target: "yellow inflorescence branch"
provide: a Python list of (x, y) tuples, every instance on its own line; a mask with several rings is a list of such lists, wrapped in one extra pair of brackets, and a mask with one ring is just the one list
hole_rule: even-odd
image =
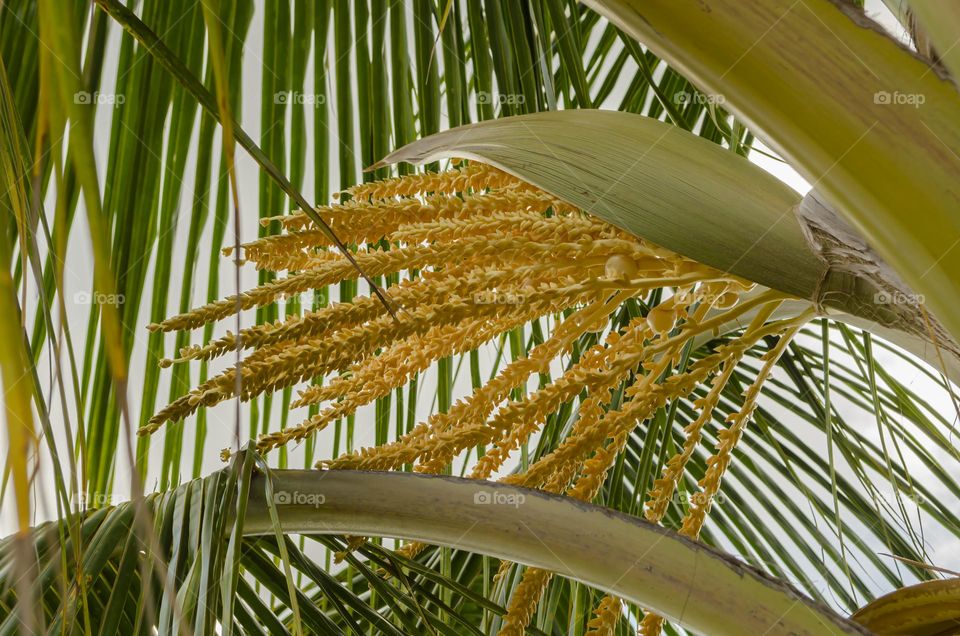
[(605, 595), (594, 612), (594, 617), (588, 622), (587, 626), (589, 630), (585, 636), (613, 636), (616, 632), (616, 626), (621, 614), (623, 603), (619, 598), (609, 595)]
[[(441, 359), (473, 351), (530, 322), (548, 318), (549, 336), (443, 412), (430, 416), (390, 442), (319, 461), (322, 469), (407, 469), (437, 474), (475, 447), (486, 449), (471, 468), (472, 479), (498, 478), (519, 448), (534, 440), (552, 413), (579, 400), (579, 413), (567, 435), (523, 470), (500, 477), (502, 481), (594, 501), (634, 430), (672, 402), (688, 399), (709, 381), (707, 395), (693, 401), (699, 415), (685, 426), (682, 449), (666, 462), (648, 494), (643, 514), (652, 522), (661, 522), (727, 383), (743, 356), (765, 336), (780, 336), (738, 412), (731, 417), (701, 483), (706, 503), (692, 505), (680, 531), (696, 539), (764, 382), (788, 342), (811, 314), (773, 322), (769, 318), (786, 297), (771, 290), (744, 296), (754, 285), (639, 239), (493, 167), (471, 162), (442, 173), (409, 176), (359, 185), (346, 191), (340, 202), (315, 210), (343, 241), (354, 244), (356, 264), (369, 276), (395, 275), (385, 294), (396, 315), (388, 315), (377, 297), (361, 295), (267, 324), (259, 324), (181, 349), (177, 357), (160, 361), (163, 366), (210, 360), (240, 350), (246, 353), (240, 365), (226, 368), (161, 409), (140, 431), (143, 435), (227, 399), (248, 399), (282, 389), (301, 389), (291, 408), (314, 407), (319, 411), (293, 427), (264, 433), (255, 443), (262, 452), (311, 438), (330, 424), (402, 387)], [(153, 331), (189, 331), (229, 317), (236, 312), (295, 299), (313, 307), (302, 295), (359, 277), (356, 267), (331, 247), (329, 236), (301, 212), (274, 218), (284, 232), (244, 244), (237, 259), (285, 275), (235, 296), (214, 302), (150, 326)], [(501, 634), (522, 634), (550, 580), (551, 573), (528, 568), (511, 596)], [(587, 626), (593, 636), (614, 633), (623, 606), (620, 599), (604, 596)], [(750, 326), (681, 367), (693, 345), (740, 321)], [(532, 376), (546, 377), (560, 357), (576, 349), (578, 356), (557, 376), (534, 391), (525, 390)], [(627, 321), (624, 304), (634, 297), (661, 298), (651, 291), (664, 290), (660, 301)], [(641, 634), (659, 633), (663, 619), (648, 613), (641, 623)], [(424, 546), (411, 542), (401, 552), (414, 556)], [(606, 332), (605, 337), (585, 340), (593, 332)]]
[[(662, 476), (656, 480), (645, 509), (645, 516), (649, 521), (658, 522), (663, 518), (673, 494), (687, 464), (700, 440), (703, 427), (710, 421), (723, 389), (743, 354), (763, 337), (776, 333), (781, 334), (777, 344), (763, 356), (764, 363), (757, 377), (745, 393), (743, 404), (738, 411), (727, 418), (731, 425), (718, 433), (718, 447), (716, 453), (707, 460), (707, 473), (699, 483), (703, 490), (691, 499), (691, 504), (682, 522), (680, 533), (697, 540), (720, 487), (721, 479), (732, 457), (732, 452), (756, 406), (762, 386), (789, 343), (800, 329), (813, 315), (812, 310), (794, 318), (767, 324), (767, 320), (778, 303), (769, 303), (758, 313), (742, 336), (732, 346), (727, 348), (723, 372), (716, 377), (710, 390), (704, 398), (697, 400), (695, 404), (701, 411), (697, 419), (684, 429), (687, 436), (682, 449), (665, 464)], [(648, 611), (639, 625), (638, 634), (645, 636), (659, 636), (664, 622), (663, 618)]]
[(680, 532), (694, 539), (698, 538), (705, 519), (719, 490), (721, 480), (731, 460), (732, 452), (757, 405), (757, 401), (762, 387), (789, 343), (800, 329), (813, 315), (812, 311), (782, 323), (783, 332), (775, 346), (763, 356), (764, 363), (754, 382), (746, 391), (743, 403), (738, 411), (728, 416), (727, 420), (730, 424), (728, 428), (719, 432), (717, 449), (714, 455), (707, 459), (707, 472), (699, 484), (703, 490), (701, 495), (693, 501), (683, 521)]

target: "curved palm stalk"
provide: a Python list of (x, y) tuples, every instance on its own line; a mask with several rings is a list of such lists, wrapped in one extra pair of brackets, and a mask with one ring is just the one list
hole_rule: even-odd
[[(315, 471), (289, 470), (270, 473), (280, 519), (285, 533), (392, 536), (454, 547), (553, 571), (650, 608), (695, 631), (714, 634), (766, 633), (771, 634), (865, 633), (860, 628), (796, 593), (790, 588), (712, 548), (685, 539), (671, 531), (610, 510), (537, 491), (516, 488), (497, 483), (440, 476), (360, 471)], [(261, 476), (254, 476), (243, 530), (249, 534), (273, 533)]]
[(472, 158), (494, 165), (634, 234), (703, 263), (805, 299), (864, 328), (874, 328), (957, 380), (960, 349), (916, 303), (898, 301), (912, 297), (906, 285), (814, 192), (803, 198), (754, 164), (707, 141), (658, 120), (619, 112), (581, 110), (533, 114), (461, 127), (418, 140), (388, 155), (376, 166), (400, 162), (421, 164), (452, 156)]
[(873, 601), (856, 612), (853, 618), (876, 633), (893, 636), (907, 635), (922, 636), (954, 633), (960, 621), (960, 579), (950, 579), (929, 581), (895, 591)]
[[(652, 48), (703, 89), (724, 96), (726, 105), (756, 130), (830, 200), (920, 295), (955, 338), (960, 338), (960, 315), (955, 310), (960, 292), (960, 249), (960, 218), (956, 213), (960, 178), (960, 133), (954, 125), (960, 115), (960, 99), (954, 87), (923, 59), (908, 52), (848, 2), (796, 2), (781, 0), (759, 4), (728, 0), (706, 3), (694, 1), (585, 0), (586, 4)], [(717, 34), (705, 40), (702, 33)]]
[[(276, 529), (272, 516), (276, 513), (285, 534), (386, 536), (425, 541), (548, 569), (658, 611), (686, 628), (713, 634), (740, 634), (749, 629), (769, 634), (863, 634), (870, 633), (777, 580), (717, 550), (631, 516), (547, 493), (476, 480), (393, 472), (287, 470), (270, 472), (270, 490), (262, 473), (252, 476), (243, 527), (246, 537), (264, 536), (244, 549), (242, 564), (284, 602), (283, 577), (262, 553), (278, 554), (277, 545), (269, 542)], [(181, 623), (201, 608), (192, 604), (205, 593), (200, 573), (213, 578), (223, 565), (224, 552), (215, 550), (218, 530), (199, 526), (201, 516), (213, 520), (236, 493), (229, 485), (229, 468), (201, 480), (195, 480), (170, 493), (148, 496), (146, 504), (168, 530), (161, 548), (172, 581), (187, 588), (179, 606), (162, 601), (159, 624), (164, 630)], [(91, 619), (129, 627), (141, 602), (136, 553), (138, 542), (130, 526), (134, 503), (87, 513), (82, 524), (90, 546), (83, 569), (90, 578), (91, 593), (110, 602), (92, 609)], [(57, 618), (62, 581), (57, 574), (56, 522), (35, 528), (47, 616)], [(396, 633), (361, 601), (339, 589), (289, 543), (295, 567), (322, 583), (323, 592), (347, 601), (360, 617), (386, 633)], [(9, 595), (17, 573), (8, 566), (14, 544), (9, 538), (0, 544), (0, 609), (9, 609), (15, 597)], [(234, 619), (242, 623), (248, 610), (263, 618), (256, 601), (245, 592), (241, 581), (241, 602), (236, 604)], [(329, 620), (312, 607), (303, 607), (303, 620), (315, 629)], [(130, 586), (113, 590), (109, 587), (118, 575)], [(215, 600), (211, 597), (207, 612), (216, 612)], [(215, 577), (205, 585), (217, 585)]]

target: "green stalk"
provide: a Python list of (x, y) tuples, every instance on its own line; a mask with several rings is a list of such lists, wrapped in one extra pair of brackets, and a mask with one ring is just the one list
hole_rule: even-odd
[[(717, 550), (631, 516), (549, 494), (487, 482), (442, 476), (356, 471), (287, 471), (272, 471), (272, 493), (284, 491), (323, 500), (321, 505), (285, 505), (277, 507), (265, 501), (263, 476), (254, 475), (243, 532), (254, 535), (270, 534), (278, 522), (286, 533), (341, 534), (397, 537), (470, 551), (549, 570), (649, 608), (691, 630), (713, 634), (866, 634), (861, 628), (783, 584)], [(477, 504), (489, 496), (492, 502), (514, 501), (514, 505)]]

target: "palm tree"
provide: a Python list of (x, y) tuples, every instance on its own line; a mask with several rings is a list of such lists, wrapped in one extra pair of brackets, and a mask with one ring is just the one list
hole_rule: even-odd
[[(909, 42), (881, 29), (854, 0), (522, 0), (219, 1), (17, 0), (0, 4), (0, 156), (8, 231), (3, 234), (2, 371), (9, 459), (4, 472), (4, 520), (15, 533), (0, 543), (1, 632), (503, 634), (808, 633), (947, 634), (956, 630), (960, 590), (949, 560), (959, 538), (955, 385), (960, 377), (960, 215), (959, 9), (944, 0), (884, 0)], [(804, 197), (756, 164), (789, 165), (813, 186)]]

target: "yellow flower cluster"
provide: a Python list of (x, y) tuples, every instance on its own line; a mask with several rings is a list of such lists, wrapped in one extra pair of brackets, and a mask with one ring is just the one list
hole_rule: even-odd
[[(781, 334), (777, 344), (763, 356), (764, 363), (755, 380), (745, 393), (743, 403), (739, 410), (727, 417), (730, 427), (719, 432), (717, 450), (707, 461), (707, 471), (699, 484), (703, 490), (693, 499), (678, 531), (691, 539), (697, 539), (719, 490), (722, 477), (731, 460), (732, 452), (753, 412), (762, 387), (787, 346), (812, 313), (805, 313), (795, 318), (766, 323), (778, 303), (766, 304), (757, 314), (741, 337), (718, 351), (723, 358), (723, 371), (715, 377), (710, 390), (705, 397), (696, 401), (695, 406), (700, 409), (699, 417), (683, 429), (687, 436), (681, 451), (667, 461), (662, 474), (650, 492), (645, 511), (646, 519), (655, 523), (662, 519), (687, 464), (700, 440), (703, 427), (710, 421), (723, 388), (729, 380), (737, 363), (746, 351), (764, 337), (777, 333)], [(664, 619), (649, 611), (639, 625), (638, 633), (647, 636), (660, 636)]]
[(719, 490), (722, 477), (731, 460), (732, 452), (756, 407), (756, 403), (763, 384), (770, 374), (789, 343), (810, 316), (806, 314), (787, 321), (781, 325), (784, 330), (776, 345), (763, 356), (764, 363), (756, 379), (747, 390), (741, 408), (727, 417), (730, 424), (726, 429), (719, 432), (717, 449), (714, 455), (707, 459), (707, 471), (699, 484), (703, 490), (701, 495), (691, 505), (683, 521), (680, 533), (694, 539), (698, 538), (705, 519)]
[[(570, 214), (574, 209), (553, 197), (542, 192), (511, 188), (492, 193), (468, 195), (464, 197), (433, 195), (421, 200), (416, 199), (372, 202), (354, 201), (341, 205), (318, 208), (317, 212), (339, 238), (346, 243), (374, 243), (386, 236), (399, 241), (401, 237), (392, 235), (402, 229), (406, 234), (403, 241), (416, 244), (426, 240), (417, 235), (417, 226), (467, 218), (477, 220), (510, 209), (510, 214), (523, 213), (542, 214), (549, 209), (561, 214)], [(302, 269), (325, 258), (337, 258), (340, 254), (335, 250), (328, 250), (333, 244), (327, 232), (308, 224), (311, 220), (304, 215), (304, 229), (262, 238), (243, 245), (243, 260), (255, 262), (259, 269), (282, 270)], [(226, 248), (223, 253), (230, 255), (233, 248)]]
[(411, 197), (424, 193), (442, 193), (453, 194), (470, 191), (495, 190), (510, 186), (529, 188), (533, 187), (501, 170), (489, 165), (477, 162), (466, 164), (460, 161), (455, 161), (459, 168), (439, 173), (430, 173), (391, 178), (357, 185), (348, 189), (346, 193), (355, 199), (385, 199), (401, 197)]
[(552, 577), (552, 573), (548, 571), (534, 568), (530, 568), (525, 571), (521, 581), (516, 587), (511, 597), (503, 623), (497, 636), (523, 636), (527, 625), (534, 613), (541, 597)]
[[(585, 401), (578, 424), (564, 442), (552, 453), (534, 464), (526, 474), (508, 477), (506, 481), (528, 486), (546, 483), (545, 489), (560, 493), (579, 469), (579, 476), (573, 486), (565, 491), (568, 496), (590, 502), (596, 497), (617, 457), (626, 445), (629, 432), (638, 422), (647, 419), (668, 400), (687, 396), (728, 354), (715, 355), (703, 359), (688, 373), (676, 375), (661, 382), (656, 382), (668, 368), (676, 364), (680, 351), (689, 339), (717, 320), (704, 321), (707, 312), (723, 299), (727, 286), (707, 285), (708, 297), (695, 293), (677, 294), (651, 310), (642, 329), (634, 323), (627, 331), (634, 348), (618, 348), (615, 359), (631, 368), (646, 362), (647, 373), (626, 391), (632, 399), (623, 408), (601, 415), (598, 401), (594, 396)], [(527, 587), (522, 602), (511, 602), (506, 621), (514, 625), (532, 612), (540, 598)], [(761, 324), (779, 302), (773, 301), (766, 304), (753, 324)], [(520, 587), (530, 579), (535, 582), (545, 575), (540, 570), (530, 569), (525, 572)], [(678, 335), (669, 336), (675, 320), (682, 316), (688, 319)], [(730, 303), (723, 302), (728, 310), (722, 315), (725, 320), (751, 306), (745, 302), (739, 309), (730, 309)], [(645, 344), (655, 331), (658, 335), (648, 345), (636, 348), (637, 343)], [(669, 315), (669, 325), (665, 325), (663, 315)], [(588, 459), (582, 460), (590, 451), (594, 454)], [(655, 360), (653, 352), (660, 354)]]
[(727, 384), (744, 352), (756, 344), (765, 332), (761, 328), (774, 310), (778, 303), (773, 302), (764, 306), (762, 311), (758, 313), (744, 334), (729, 344), (718, 348), (717, 352), (700, 364), (700, 368), (715, 368), (722, 365), (723, 371), (715, 376), (711, 384), (711, 388), (706, 396), (693, 402), (700, 411), (699, 417), (684, 428), (686, 439), (681, 451), (669, 459), (665, 464), (661, 478), (656, 480), (650, 492), (644, 516), (650, 521), (656, 523), (660, 521), (665, 513), (679, 481), (701, 438), (703, 427), (710, 421), (723, 389)]
[[(367, 275), (378, 276), (407, 270), (449, 267), (456, 264), (465, 267), (489, 267), (493, 262), (503, 268), (549, 262), (566, 265), (601, 266), (612, 255), (635, 256), (647, 252), (639, 242), (622, 239), (581, 240), (561, 243), (544, 243), (521, 237), (506, 236), (492, 238), (481, 236), (443, 244), (409, 245), (393, 249), (359, 250), (355, 256), (356, 263)], [(149, 326), (151, 331), (170, 331), (194, 329), (232, 315), (239, 307), (244, 310), (267, 305), (301, 293), (308, 292), (347, 280), (354, 280), (359, 276), (356, 267), (346, 259), (325, 257), (315, 261), (306, 260), (295, 268), (302, 271), (262, 285), (239, 296), (231, 296)], [(616, 281), (595, 281), (598, 289), (616, 287)], [(637, 288), (652, 287), (649, 281), (637, 281)]]
[(659, 636), (662, 632), (664, 620), (660, 615), (649, 612), (647, 612), (638, 627), (637, 636)]
[(615, 633), (616, 626), (621, 614), (623, 604), (620, 598), (609, 595), (605, 595), (594, 612), (594, 617), (587, 623), (588, 631), (585, 636), (613, 636)]
[[(808, 317), (770, 322), (769, 318), (785, 296), (768, 291), (748, 295), (752, 284), (641, 240), (491, 166), (470, 162), (445, 172), (389, 179), (350, 188), (340, 202), (315, 210), (343, 242), (354, 245), (355, 262), (369, 277), (396, 275), (384, 293), (393, 313), (374, 295), (362, 295), (268, 324), (259, 324), (184, 348), (162, 366), (208, 360), (241, 350), (245, 357), (161, 409), (140, 432), (146, 435), (201, 408), (234, 398), (246, 399), (288, 387), (301, 389), (291, 407), (319, 406), (317, 414), (292, 427), (263, 434), (256, 442), (262, 452), (309, 438), (329, 425), (403, 386), (441, 359), (472, 351), (529, 322), (545, 318), (552, 329), (547, 338), (441, 414), (437, 412), (391, 442), (318, 462), (327, 469), (404, 469), (440, 474), (458, 457), (481, 445), (486, 451), (471, 468), (473, 479), (494, 478), (560, 407), (580, 399), (578, 415), (564, 439), (524, 469), (500, 480), (593, 502), (635, 428), (674, 400), (689, 399), (696, 389), (710, 381), (708, 394), (693, 401), (699, 415), (684, 428), (686, 439), (680, 451), (666, 462), (645, 503), (645, 518), (660, 523), (740, 358), (766, 336), (781, 336), (738, 411), (731, 419), (700, 483), (706, 499), (690, 508), (681, 532), (696, 539), (765, 380), (788, 342)], [(238, 309), (254, 309), (358, 277), (357, 268), (333, 246), (329, 236), (303, 212), (265, 220), (278, 222), (284, 232), (242, 245), (242, 261), (284, 275), (240, 294), (192, 310), (149, 327), (161, 331), (189, 331), (229, 317)], [(512, 594), (501, 634), (522, 634), (552, 575), (530, 567)], [(739, 320), (750, 325), (742, 333), (688, 364), (680, 365), (692, 344)], [(607, 595), (588, 624), (589, 634), (613, 634), (623, 602)], [(584, 343), (584, 335), (604, 332), (557, 376), (533, 392), (525, 390), (532, 376), (546, 377), (556, 360)], [(668, 290), (655, 305), (610, 329), (611, 320), (632, 297), (657, 289)], [(659, 633), (663, 619), (648, 612), (640, 625), (641, 634)], [(412, 557), (424, 546), (411, 542), (401, 552)]]

